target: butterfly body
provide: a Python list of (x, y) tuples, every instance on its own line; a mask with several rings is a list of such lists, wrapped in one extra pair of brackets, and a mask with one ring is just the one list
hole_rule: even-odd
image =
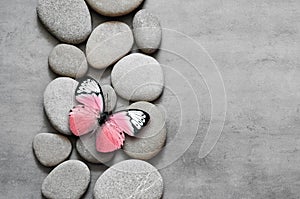
[(100, 152), (110, 152), (121, 148), (125, 139), (125, 135), (134, 136), (147, 124), (150, 118), (149, 114), (139, 109), (131, 109), (119, 111), (114, 113), (105, 112), (105, 104), (102, 90), (97, 81), (90, 77), (86, 77), (80, 80), (75, 92), (76, 99), (80, 104), (76, 106), (70, 111), (69, 118), (70, 127), (71, 131), (74, 135), (79, 136), (89, 133), (96, 133), (96, 149)]

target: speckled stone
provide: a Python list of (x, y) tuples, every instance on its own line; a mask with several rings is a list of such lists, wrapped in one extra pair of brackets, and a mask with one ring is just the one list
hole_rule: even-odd
[(131, 49), (134, 41), (132, 32), (128, 25), (122, 22), (115, 21), (106, 22), (101, 24), (94, 29), (86, 44), (86, 53), (88, 62), (93, 68), (101, 69), (105, 68), (114, 63), (128, 53)]
[(86, 58), (84, 53), (78, 48), (72, 45), (66, 44), (58, 44), (58, 45), (54, 47), (50, 54), (48, 59), (49, 65), (52, 71), (59, 75), (64, 76), (66, 76), (74, 78), (79, 78), (85, 75), (88, 69), (88, 66)]
[(158, 18), (145, 9), (141, 9), (143, 10), (138, 11), (134, 17), (133, 22), (133, 30), (135, 41), (139, 49), (143, 52), (149, 54), (154, 53), (159, 47), (161, 42), (162, 36), (162, 30)]
[(147, 102), (137, 102), (130, 105), (129, 108), (140, 109), (146, 112), (150, 115), (150, 121), (141, 131), (136, 137), (127, 136), (124, 143), (123, 148), (124, 152), (128, 155), (133, 158), (145, 160), (151, 159), (161, 151), (163, 147), (166, 140), (167, 134), (165, 117), (161, 109), (155, 105), (151, 103)]
[(79, 199), (85, 192), (89, 184), (90, 180), (90, 173), (89, 169), (83, 162), (76, 160), (69, 160), (59, 165), (51, 171), (49, 175), (44, 179), (42, 186), (42, 193), (46, 198), (57, 199)]
[(46, 166), (50, 167), (55, 166), (67, 159), (70, 154), (72, 150), (72, 146), (71, 143), (67, 137), (61, 135), (49, 133), (39, 133), (34, 137), (33, 142), (33, 149), (36, 156), (40, 163)]
[(143, 1), (144, 0), (121, 0), (123, 1), (117, 0), (86, 0), (89, 5), (97, 12), (103, 15), (113, 17), (125, 15), (129, 13), (138, 7)]
[(141, 198), (158, 199), (162, 197), (163, 189), (163, 180), (160, 174), (157, 169), (150, 164), (144, 161), (138, 160), (126, 160), (121, 162), (114, 165), (105, 171), (98, 179), (95, 185), (94, 190), (94, 198), (97, 199), (120, 198)]
[(111, 74), (111, 78), (112, 84), (117, 94), (123, 98), (127, 100), (138, 101), (152, 101), (158, 98), (163, 91), (164, 83), (164, 79), (162, 67), (160, 65), (155, 59), (149, 56), (139, 53), (133, 53), (123, 58), (116, 63), (113, 69)]
[(55, 129), (61, 133), (68, 135), (72, 134), (69, 129), (69, 119), (68, 115), (70, 110), (76, 105), (75, 94), (75, 90), (78, 84), (78, 82), (68, 77), (59, 77), (50, 82), (46, 88), (44, 94), (44, 108), (47, 116), (50, 122)]
[(95, 134), (90, 133), (82, 136), (77, 139), (76, 144), (76, 148), (81, 157), (85, 160), (91, 163), (99, 164), (100, 163), (104, 163), (109, 161), (113, 158), (114, 154), (113, 152), (111, 153), (101, 153), (96, 150), (96, 139)]
[(37, 13), (41, 21), (49, 31), (51, 33), (58, 39), (63, 42), (74, 44), (80, 43), (86, 40), (90, 33), (92, 29), (91, 21), (91, 17), (87, 6), (84, 0), (38, 0)]
[(113, 88), (109, 85), (104, 85), (102, 86), (101, 84), (101, 87), (103, 92), (105, 103), (105, 111), (109, 111), (107, 112), (114, 110), (115, 107), (117, 102), (117, 96)]

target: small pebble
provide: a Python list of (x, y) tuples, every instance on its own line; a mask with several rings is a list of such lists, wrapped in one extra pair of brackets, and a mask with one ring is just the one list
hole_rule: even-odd
[(133, 22), (133, 30), (135, 41), (139, 49), (143, 52), (147, 54), (150, 54), (155, 52), (159, 47), (161, 42), (162, 36), (162, 30), (158, 18), (145, 9), (141, 9), (143, 10), (138, 11), (134, 17)]
[(91, 32), (92, 29), (91, 18), (88, 8), (84, 0), (38, 0), (37, 13), (39, 18), (51, 34), (61, 41), (66, 43), (77, 44), (85, 41)]
[(102, 86), (101, 87), (103, 92), (105, 103), (105, 111), (109, 112), (113, 110), (114, 110), (115, 107), (117, 102), (117, 96), (113, 88), (109, 85), (104, 85)]
[(76, 148), (81, 157), (87, 161), (91, 163), (99, 164), (100, 163), (104, 163), (109, 161), (113, 158), (114, 154), (115, 153), (101, 153), (96, 150), (96, 144), (95, 146), (96, 140), (95, 134), (89, 133), (91, 134), (84, 135), (77, 139), (76, 146)]
[(113, 17), (125, 15), (129, 13), (138, 7), (143, 1), (144, 0), (121, 0), (123, 1), (117, 0), (86, 0), (89, 5), (97, 12), (105, 16)]
[(71, 160), (64, 162), (54, 168), (44, 180), (42, 186), (42, 193), (46, 198), (57, 199), (79, 199), (85, 192), (89, 184), (90, 180), (90, 172), (88, 167), (83, 162), (76, 160)]
[(94, 29), (86, 44), (86, 52), (88, 63), (93, 67), (97, 69), (102, 69), (107, 67), (114, 63), (128, 53), (131, 49), (134, 41), (132, 32), (128, 25), (122, 22), (115, 21), (106, 22), (101, 24)]
[(116, 63), (112, 70), (111, 77), (112, 84), (117, 94), (123, 98), (127, 100), (136, 101), (152, 101), (158, 98), (161, 94), (163, 90), (164, 84), (164, 79), (162, 67), (160, 65), (155, 59), (147, 55), (139, 53), (133, 53), (123, 58)]
[(79, 78), (85, 75), (88, 69), (88, 66), (85, 55), (80, 49), (72, 45), (66, 44), (58, 44), (58, 45), (54, 47), (54, 48), (50, 54), (48, 59), (51, 70), (57, 74), (62, 76), (66, 76), (74, 78)]
[(162, 197), (163, 189), (163, 180), (160, 174), (155, 167), (148, 163), (144, 161), (138, 160), (126, 160), (121, 162), (114, 165), (105, 171), (98, 179), (95, 185), (94, 190), (94, 199), (123, 198), (140, 198), (159, 199)]
[(75, 90), (78, 84), (78, 82), (68, 77), (59, 77), (50, 82), (46, 88), (44, 94), (44, 108), (47, 116), (50, 122), (55, 129), (61, 133), (67, 135), (71, 135), (69, 128), (69, 111), (77, 104), (75, 98)]
[(50, 167), (55, 166), (67, 159), (70, 154), (72, 150), (72, 146), (71, 143), (68, 138), (62, 135), (55, 134), (49, 133), (40, 133), (35, 136), (33, 142), (33, 149), (36, 156), (40, 163), (44, 165), (45, 166)]
[(136, 109), (140, 109), (146, 112), (150, 115), (150, 120), (146, 126), (141, 130), (141, 132), (134, 137), (126, 136), (123, 148), (124, 152), (131, 157), (137, 159), (147, 160), (152, 158), (159, 153), (162, 149), (165, 143), (167, 134), (166, 127), (165, 123), (166, 123), (164, 115), (161, 109), (155, 105), (148, 102), (137, 102), (130, 105), (129, 108)]

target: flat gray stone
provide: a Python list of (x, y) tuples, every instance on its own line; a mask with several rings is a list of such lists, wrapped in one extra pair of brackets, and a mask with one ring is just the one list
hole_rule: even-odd
[(158, 98), (163, 91), (164, 83), (164, 77), (162, 68), (158, 62), (153, 58), (149, 56), (139, 53), (133, 53), (123, 58), (116, 63), (112, 70), (111, 77), (112, 84), (117, 94), (123, 98), (127, 100), (138, 101), (152, 101)]
[(129, 198), (133, 199), (137, 198), (141, 198), (158, 199), (162, 197), (163, 189), (163, 180), (160, 174), (155, 167), (148, 163), (144, 161), (138, 160), (126, 160), (121, 162), (114, 165), (105, 171), (98, 179), (95, 185), (94, 190), (94, 198), (97, 199), (122, 198)]
[(125, 15), (129, 13), (138, 7), (143, 1), (144, 0), (121, 0), (123, 1), (117, 0), (86, 0), (89, 5), (97, 12), (103, 15), (113, 17)]
[(103, 93), (105, 101), (105, 111), (109, 111), (107, 112), (114, 110), (115, 107), (117, 102), (117, 96), (113, 88), (109, 85), (104, 85), (102, 86), (101, 86)]
[(85, 75), (88, 69), (88, 66), (86, 58), (84, 53), (78, 48), (72, 45), (66, 44), (58, 44), (58, 45), (54, 47), (49, 56), (48, 62), (51, 69), (51, 70), (57, 74), (62, 76), (66, 76), (74, 78), (79, 78)]
[(42, 186), (42, 193), (46, 198), (57, 199), (79, 199), (85, 192), (89, 184), (90, 180), (90, 173), (89, 169), (83, 162), (76, 160), (70, 160), (65, 162), (64, 162), (53, 169), (49, 174), (44, 180)]
[(143, 52), (149, 54), (154, 53), (159, 47), (161, 42), (162, 36), (162, 30), (158, 18), (145, 9), (141, 9), (143, 10), (138, 11), (134, 17), (133, 22), (133, 30), (135, 41), (139, 49)]
[(152, 158), (159, 153), (162, 149), (165, 143), (167, 134), (165, 117), (161, 109), (155, 105), (148, 102), (137, 102), (130, 105), (129, 108), (140, 109), (146, 112), (150, 115), (150, 120), (148, 124), (143, 128), (139, 134), (135, 137), (126, 136), (126, 138), (123, 147), (124, 152), (131, 157), (137, 159), (147, 160)]
[(106, 22), (101, 24), (94, 29), (86, 44), (86, 52), (88, 63), (93, 67), (98, 69), (102, 69), (107, 67), (114, 63), (128, 53), (131, 49), (134, 41), (132, 32), (128, 25), (122, 22), (115, 21)]
[(55, 134), (49, 133), (40, 133), (35, 136), (33, 140), (33, 149), (36, 156), (40, 163), (46, 166), (50, 167), (55, 166), (67, 159), (70, 154), (72, 150), (72, 145), (68, 138), (62, 135)]
[(51, 34), (52, 34), (58, 39), (63, 42), (74, 44), (80, 43), (86, 40), (90, 33), (92, 29), (91, 21), (91, 17), (87, 6), (84, 0), (38, 0), (37, 12), (38, 16), (41, 21), (45, 26)]
[(67, 135), (71, 135), (69, 127), (69, 112), (76, 104), (75, 94), (75, 90), (78, 84), (78, 82), (68, 77), (59, 77), (50, 82), (46, 88), (44, 94), (44, 108), (47, 116), (50, 122), (55, 129), (61, 133)]
[(94, 133), (90, 133), (79, 137), (76, 142), (76, 148), (81, 157), (87, 161), (91, 163), (99, 164), (100, 163), (104, 163), (109, 161), (113, 158), (114, 154), (113, 152), (111, 153), (101, 153), (96, 150), (96, 137)]

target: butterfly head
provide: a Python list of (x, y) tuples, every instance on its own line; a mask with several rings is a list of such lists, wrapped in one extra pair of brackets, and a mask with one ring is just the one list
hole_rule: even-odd
[(100, 115), (99, 119), (98, 117), (98, 122), (100, 126), (106, 122), (109, 116), (109, 113), (107, 112), (102, 112)]

